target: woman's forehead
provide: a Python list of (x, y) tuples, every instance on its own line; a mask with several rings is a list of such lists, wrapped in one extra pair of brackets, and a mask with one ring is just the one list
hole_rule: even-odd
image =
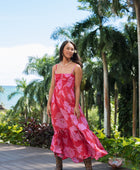
[(73, 44), (69, 42), (64, 46), (67, 47), (74, 48)]

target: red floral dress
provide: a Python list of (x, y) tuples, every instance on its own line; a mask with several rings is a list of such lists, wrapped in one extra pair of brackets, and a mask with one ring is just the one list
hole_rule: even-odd
[[(80, 112), (80, 118), (77, 118), (75, 114), (74, 116), (75, 98), (74, 89), (75, 81), (75, 77), (72, 70), (72, 74), (59, 74), (55, 73), (55, 87), (51, 103), (51, 113), (52, 123), (54, 130), (54, 134), (51, 145), (51, 149), (55, 154), (63, 159), (70, 158), (72, 159), (72, 161), (77, 163), (80, 162), (89, 157), (96, 159), (96, 160), (106, 155), (107, 153), (103, 147), (99, 140), (94, 133), (90, 130), (86, 119), (81, 109), (80, 105), (79, 104)], [(56, 64), (56, 68), (57, 70), (57, 66)]]

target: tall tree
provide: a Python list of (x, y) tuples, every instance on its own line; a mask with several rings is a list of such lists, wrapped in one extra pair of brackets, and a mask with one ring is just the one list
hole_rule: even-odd
[[(92, 50), (93, 54), (96, 55), (100, 56), (102, 58), (103, 66), (103, 75), (104, 83), (103, 87), (104, 91), (104, 131), (107, 136), (110, 136), (110, 105), (108, 79), (108, 68), (107, 64), (106, 53), (108, 45), (108, 41), (110, 43), (108, 38), (109, 30), (108, 32), (108, 27), (103, 26), (111, 15), (109, 3), (109, 0), (107, 4), (100, 0), (79, 0), (80, 3), (81, 1), (82, 6), (79, 7), (79, 9), (92, 11), (91, 12), (91, 14), (88, 18), (81, 22), (76, 23), (74, 33), (73, 31), (73, 35), (76, 35), (80, 37), (87, 29), (87, 35), (84, 41), (82, 46), (84, 51), (86, 45), (87, 47), (89, 43), (90, 45), (90, 49), (88, 50)], [(97, 38), (97, 42), (95, 44), (93, 40), (96, 40)], [(96, 48), (96, 52), (94, 47), (98, 46), (98, 48)]]
[(16, 87), (16, 91), (11, 93), (11, 94), (8, 95), (8, 99), (10, 100), (12, 98), (17, 95), (21, 95), (21, 96), (18, 100), (15, 106), (14, 105), (14, 110), (15, 112), (19, 112), (26, 117), (24, 118), (26, 119), (29, 112), (28, 102), (28, 98), (25, 94), (26, 86), (27, 88), (27, 83), (25, 79), (23, 77), (21, 80), (17, 79), (16, 82), (17, 86)]
[(132, 1), (134, 4), (136, 13), (137, 21), (137, 30), (138, 44), (138, 55), (139, 69), (139, 138), (140, 136), (140, 1), (138, 0), (134, 0)]
[[(131, 132), (128, 134), (131, 134), (132, 125), (129, 123), (132, 122), (132, 109), (133, 111), (133, 123), (135, 134), (133, 132), (133, 136), (137, 136), (136, 135), (136, 122), (137, 104), (136, 97), (138, 73), (138, 68), (137, 47), (137, 32), (136, 25), (133, 23), (128, 23), (130, 24), (126, 24), (123, 33), (120, 32), (120, 37), (118, 33), (116, 36), (114, 34), (114, 38), (116, 41), (112, 49), (113, 54), (115, 54), (110, 57), (110, 83), (111, 83), (110, 87), (113, 87), (115, 83), (116, 84), (117, 84), (120, 98), (119, 107), (120, 105), (121, 107), (121, 102), (125, 102), (124, 99), (129, 97), (129, 101), (131, 101), (129, 104), (129, 113), (125, 111), (122, 111), (126, 109), (120, 108), (119, 109), (119, 123), (120, 121), (119, 129), (124, 129), (127, 134), (127, 130)], [(113, 90), (112, 96), (114, 96), (114, 90), (115, 89), (111, 88), (111, 93)], [(132, 107), (132, 92), (133, 94), (133, 105), (133, 110)], [(122, 105), (122, 107), (124, 107), (128, 110), (128, 106)], [(125, 124), (129, 125), (130, 128), (126, 127), (125, 128)], [(130, 116), (127, 115), (130, 113)], [(124, 87), (126, 88), (124, 91)], [(130, 89), (133, 87), (131, 91)], [(129, 92), (126, 91), (129, 90)]]
[[(109, 32), (114, 30), (109, 30), (109, 28), (104, 26), (104, 24), (112, 14), (111, 10), (110, 9), (110, 1), (104, 2), (106, 1), (100, 0), (80, 0), (78, 1), (82, 3), (82, 6), (79, 6), (79, 9), (85, 10), (89, 10), (92, 14), (86, 19), (81, 22), (77, 22), (72, 30), (72, 36), (71, 36), (75, 41), (78, 46), (79, 52), (80, 50), (80, 55), (85, 62), (87, 57), (92, 58), (96, 56), (100, 56), (102, 59), (103, 64), (104, 90), (104, 125), (105, 133), (108, 137), (110, 134), (110, 111), (109, 98), (108, 77), (108, 69), (106, 55), (108, 54), (106, 53), (108, 46), (109, 48), (110, 40), (108, 37), (110, 37)], [(63, 32), (63, 35), (68, 37), (69, 34), (63, 29), (59, 29), (59, 31), (57, 30), (54, 35), (54, 39), (56, 36), (58, 39), (58, 33), (62, 34)]]
[[(96, 61), (92, 61), (92, 59), (87, 59), (89, 60), (84, 63), (85, 67), (85, 69), (84, 70), (87, 82), (88, 94), (88, 109), (92, 108), (93, 104), (94, 105), (98, 106), (98, 111), (99, 119), (98, 128), (100, 128), (100, 130), (103, 126), (102, 127), (103, 115), (103, 94), (103, 86), (102, 88), (103, 82), (103, 69), (102, 62), (100, 60), (96, 59)], [(91, 86), (89, 90), (89, 85)], [(96, 97), (96, 102), (95, 100)]]
[[(120, 10), (120, 6), (124, 3), (128, 5), (128, 7), (132, 7), (135, 10), (137, 22), (137, 31), (138, 47), (138, 58), (139, 74), (138, 84), (139, 89), (138, 87), (139, 91), (139, 138), (140, 136), (140, 0), (125, 0), (125, 2), (121, 0), (115, 0), (111, 1), (109, 0), (105, 0), (107, 4), (108, 2), (111, 3), (114, 10), (117, 13), (117, 15)], [(135, 13), (132, 13), (132, 17), (133, 15)]]
[(124, 34), (126, 38), (128, 48), (127, 52), (128, 51), (129, 60), (127, 61), (129, 61), (129, 65), (132, 82), (133, 88), (133, 105), (132, 114), (133, 112), (132, 119), (133, 124), (132, 127), (132, 133), (133, 137), (136, 137), (136, 133), (137, 117), (137, 87), (138, 71), (138, 61), (137, 54), (138, 56), (137, 50), (138, 52), (137, 40), (137, 36), (136, 31), (137, 33), (136, 25), (134, 24), (128, 24), (130, 25), (126, 25), (124, 30)]
[(34, 57), (30, 57), (29, 59), (29, 62), (25, 70), (25, 73), (28, 74), (35, 74), (39, 76), (40, 76), (40, 78), (39, 80), (35, 80), (28, 84), (27, 88), (26, 89), (25, 94), (29, 96), (29, 105), (32, 105), (32, 101), (36, 101), (37, 105), (41, 106), (40, 107), (40, 111), (41, 121), (44, 122), (48, 121), (47, 118), (46, 110), (47, 102), (49, 87), (51, 79), (51, 69), (53, 64), (54, 66), (55, 61), (54, 57), (49, 57), (46, 55), (41, 58)]

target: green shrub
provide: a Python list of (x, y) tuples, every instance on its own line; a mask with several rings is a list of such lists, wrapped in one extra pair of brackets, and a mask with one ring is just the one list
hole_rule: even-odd
[(1, 123), (0, 126), (0, 138), (1, 142), (15, 144), (22, 145), (26, 145), (42, 147), (50, 148), (52, 137), (54, 133), (53, 129), (51, 125), (47, 125), (46, 123), (41, 124), (37, 121), (35, 119), (31, 118), (30, 120), (20, 124), (21, 125), (9, 125), (9, 122), (5, 123)]
[(95, 130), (95, 132), (94, 132), (100, 140), (105, 149), (108, 151), (108, 155), (102, 158), (100, 158), (100, 162), (101, 161), (107, 162), (109, 157), (120, 157), (124, 159), (125, 159), (125, 166), (129, 167), (130, 168), (128, 164), (131, 162), (133, 169), (135, 169), (140, 168), (140, 138), (134, 138), (132, 137), (128, 138), (120, 137), (120, 132), (116, 131), (115, 130), (113, 138), (107, 138), (103, 132), (103, 128), (102, 130)]
[(23, 136), (22, 138), (23, 134), (22, 131), (22, 127), (18, 126), (19, 125), (14, 125), (10, 126), (5, 123), (1, 123), (0, 126), (0, 139), (4, 142), (15, 144), (20, 144), (24, 143), (22, 142), (23, 140)]

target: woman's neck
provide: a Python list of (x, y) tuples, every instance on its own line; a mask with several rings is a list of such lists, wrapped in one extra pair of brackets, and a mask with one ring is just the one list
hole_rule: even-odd
[(73, 61), (70, 60), (72, 59), (68, 59), (62, 58), (64, 59), (60, 62), (64, 65), (65, 65)]

